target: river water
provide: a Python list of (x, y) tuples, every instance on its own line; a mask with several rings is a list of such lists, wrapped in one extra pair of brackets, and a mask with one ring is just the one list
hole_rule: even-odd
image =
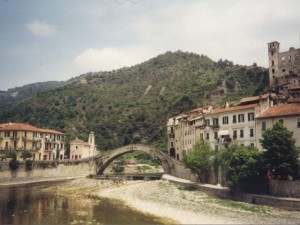
[(0, 187), (0, 224), (30, 225), (39, 224), (89, 224), (145, 224), (160, 224), (157, 218), (139, 212), (127, 207), (122, 203), (111, 199), (103, 198), (82, 197), (74, 196), (65, 196), (58, 193), (45, 191), (49, 187), (62, 184), (60, 183), (48, 183), (6, 187)]

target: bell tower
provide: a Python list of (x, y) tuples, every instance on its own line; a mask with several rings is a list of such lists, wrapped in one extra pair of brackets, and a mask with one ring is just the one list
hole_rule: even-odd
[(280, 43), (276, 41), (274, 42), (268, 43), (268, 47), (269, 65), (269, 87), (276, 85), (278, 76), (279, 78), (279, 67), (278, 69), (279, 63), (279, 57)]
[(94, 149), (95, 147), (95, 137), (94, 132), (91, 132), (89, 135), (89, 139), (88, 143), (89, 143), (91, 149)]

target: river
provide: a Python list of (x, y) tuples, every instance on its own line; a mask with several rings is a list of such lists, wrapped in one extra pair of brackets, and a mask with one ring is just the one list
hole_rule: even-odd
[(162, 224), (157, 217), (152, 216), (134, 210), (128, 207), (121, 202), (107, 198), (90, 197), (82, 195), (82, 196), (65, 195), (60, 193), (60, 188), (55, 188), (65, 184), (62, 182), (57, 183), (46, 183), (6, 187), (0, 187), (0, 224), (30, 225), (39, 224), (109, 224)]

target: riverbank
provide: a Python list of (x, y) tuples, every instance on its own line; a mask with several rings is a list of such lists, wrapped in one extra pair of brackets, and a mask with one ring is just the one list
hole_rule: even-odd
[(51, 190), (64, 195), (83, 195), (93, 197), (103, 197), (125, 202), (127, 206), (143, 212), (166, 218), (166, 224), (174, 223), (189, 224), (282, 224), (299, 224), (300, 218), (299, 212), (295, 211), (288, 211), (271, 207), (254, 205), (217, 198), (203, 192), (191, 190), (188, 185), (184, 188), (171, 183), (168, 181), (156, 180), (158, 181), (121, 181), (117, 182), (108, 180), (99, 180), (80, 178), (60, 185)]

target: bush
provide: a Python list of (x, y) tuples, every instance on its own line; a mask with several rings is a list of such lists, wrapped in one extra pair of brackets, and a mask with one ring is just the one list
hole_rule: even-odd
[(17, 153), (14, 151), (11, 150), (6, 153), (6, 158), (16, 159), (17, 157)]
[(116, 174), (124, 172), (125, 169), (126, 168), (118, 163), (112, 166), (112, 172), (114, 173), (118, 173)]
[(13, 159), (9, 161), (9, 168), (14, 171), (18, 169), (20, 164), (18, 160), (14, 159)]
[(25, 168), (27, 171), (31, 171), (33, 167), (33, 161), (31, 160), (26, 160), (25, 163)]

